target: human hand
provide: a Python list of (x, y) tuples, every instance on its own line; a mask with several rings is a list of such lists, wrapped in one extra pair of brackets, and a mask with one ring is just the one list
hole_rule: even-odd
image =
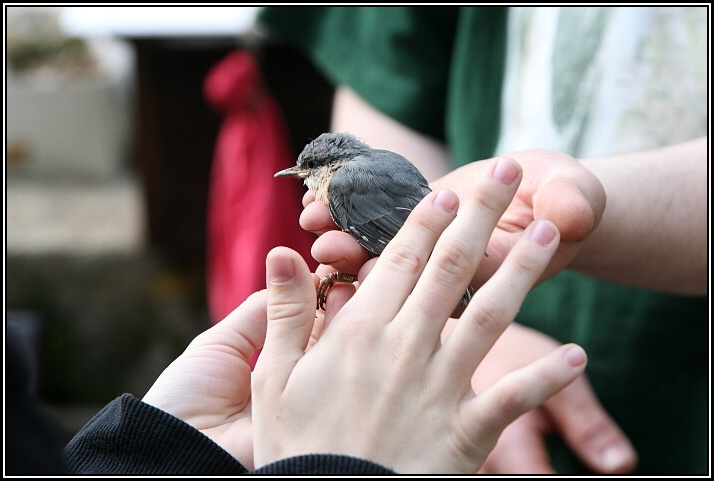
[(198, 429), (227, 451), (249, 470), (253, 468), (250, 367), (249, 362), (255, 351), (264, 344), (266, 323), (266, 291), (261, 291), (252, 295), (224, 319), (196, 337), (181, 355), (167, 367), (144, 396), (143, 401), (171, 414)]
[[(549, 150), (526, 150), (507, 154), (523, 167), (523, 180), (513, 200), (500, 220), (489, 243), (488, 250), (489, 257), (485, 260), (474, 281), (474, 287), (478, 288), (498, 267), (515, 240), (534, 219), (547, 219), (554, 223), (560, 232), (561, 240), (558, 250), (540, 280), (544, 280), (554, 275), (567, 266), (577, 254), (583, 242), (599, 224), (605, 208), (606, 196), (604, 189), (598, 178), (578, 161), (569, 155)], [(434, 188), (448, 186), (459, 194), (468, 190), (474, 179), (489, 163), (496, 162), (498, 158), (472, 163), (451, 172), (433, 183)]]
[[(504, 430), (495, 447), (480, 470), (478, 474), (555, 474), (554, 469), (550, 462), (546, 448), (546, 438), (557, 433), (562, 437), (570, 448), (594, 473), (607, 474), (622, 474), (630, 472), (637, 464), (637, 454), (627, 438), (599, 403), (584, 374), (578, 377), (574, 382), (536, 408), (518, 418)], [(509, 372), (517, 370), (557, 348), (559, 343), (540, 332), (517, 324), (512, 324), (505, 331), (480, 365), (472, 381), (473, 389), (478, 393), (486, 390)], [(454, 326), (447, 325), (444, 335)]]
[(513, 247), (498, 270), (476, 294), (463, 313), (453, 332), (442, 345), (440, 337), (446, 322), (482, 259), (469, 253), (483, 252), (493, 229), (516, 190), (521, 173), (518, 165), (506, 158), (494, 177), (494, 166), (486, 170), (457, 213), (458, 198), (450, 191), (431, 192), (416, 208), (395, 238), (391, 241), (359, 288), (335, 285), (327, 299), (327, 324), (318, 341), (306, 352), (314, 322), (315, 280), (302, 259), (292, 250), (276, 247), (268, 256), (268, 325), (266, 341), (253, 375), (253, 411), (255, 463), (258, 467), (289, 456), (317, 453), (341, 454), (367, 459), (399, 472), (476, 473), (505, 426), (573, 381), (584, 370), (585, 354), (579, 346), (565, 346), (507, 376), (475, 398), (470, 381), (479, 363), (515, 315), (524, 298), (553, 255), (558, 245), (558, 230), (548, 221), (533, 223)]
[[(543, 281), (563, 269), (576, 255), (582, 243), (598, 225), (605, 207), (605, 191), (597, 178), (579, 162), (570, 156), (558, 152), (541, 150), (531, 150), (508, 154), (523, 167), (523, 179), (512, 201), (498, 222), (487, 248), (488, 257), (482, 262), (472, 284), (476, 289), (487, 280), (504, 260), (512, 245), (534, 219), (544, 219), (552, 221), (560, 231), (561, 243), (549, 266), (539, 280)], [(326, 206), (320, 203), (312, 202), (314, 198), (309, 192), (303, 199), (304, 209), (299, 220), (302, 227), (319, 235), (312, 248), (311, 254), (317, 262), (343, 272), (356, 272), (372, 256), (348, 234), (337, 230)], [(498, 157), (469, 164), (458, 169), (431, 183), (433, 188), (450, 188), (461, 198), (469, 192), (477, 178), (486, 170), (491, 169)]]

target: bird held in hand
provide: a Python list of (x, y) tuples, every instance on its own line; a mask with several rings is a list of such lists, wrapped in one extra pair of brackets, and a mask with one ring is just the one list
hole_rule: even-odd
[[(302, 179), (317, 201), (327, 204), (333, 220), (340, 229), (351, 234), (365, 249), (378, 256), (402, 226), (413, 209), (431, 190), (426, 179), (410, 161), (395, 152), (373, 148), (350, 133), (323, 133), (307, 145), (298, 157), (296, 166), (276, 172), (275, 177), (294, 177)], [(318, 292), (318, 308), (324, 309), (327, 292), (334, 282), (352, 282), (356, 280), (356, 274), (334, 273), (322, 278)], [(459, 306), (467, 305), (474, 292), (470, 286), (460, 301)]]

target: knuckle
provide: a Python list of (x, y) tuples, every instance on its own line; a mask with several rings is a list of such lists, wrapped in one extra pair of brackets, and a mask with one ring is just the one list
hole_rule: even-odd
[(436, 212), (443, 215), (434, 215), (434, 210), (430, 210), (428, 213), (423, 210), (419, 210), (415, 209), (410, 215), (407, 222), (411, 223), (419, 229), (428, 231), (429, 233), (438, 235), (442, 232), (446, 225), (448, 217), (448, 215), (444, 215), (438, 211)]
[(494, 193), (486, 189), (479, 189), (474, 195), (474, 201), (476, 205), (480, 207), (480, 210), (484, 210), (491, 213), (499, 215), (508, 206), (509, 200), (505, 199), (500, 195), (494, 195)]
[(603, 416), (593, 415), (588, 416), (579, 416), (572, 421), (572, 433), (573, 437), (579, 440), (584, 444), (592, 444), (607, 443), (612, 435), (612, 430), (611, 426)]
[(515, 253), (512, 259), (514, 270), (522, 274), (522, 275), (530, 277), (534, 275), (537, 275), (546, 267), (542, 259), (536, 256), (531, 252), (527, 252), (520, 250)]
[(445, 282), (455, 282), (472, 277), (475, 270), (475, 257), (472, 249), (464, 242), (458, 239), (455, 239), (439, 247), (434, 253), (435, 259), (439, 268), (438, 272)]
[(528, 404), (525, 399), (524, 392), (516, 386), (511, 384), (503, 387), (500, 391), (497, 399), (499, 408), (500, 411), (510, 417), (515, 417), (519, 415), (524, 408)]
[(480, 299), (476, 322), (485, 333), (490, 334), (500, 334), (511, 321), (511, 313), (499, 303), (491, 299), (482, 298)]
[(527, 392), (518, 385), (510, 384), (501, 388), (498, 394), (497, 401), (498, 409), (502, 415), (511, 419), (515, 419), (528, 409), (531, 405)]
[(401, 244), (391, 243), (388, 250), (387, 248), (380, 257), (387, 263), (388, 267), (392, 268), (400, 272), (412, 275), (421, 273), (426, 260), (423, 256), (420, 255), (407, 245)]
[(300, 301), (293, 301), (289, 300), (283, 301), (273, 299), (271, 303), (268, 306), (268, 317), (273, 320), (292, 319), (300, 316), (304, 309), (304, 303)]
[(359, 313), (357, 314), (351, 314), (348, 319), (340, 319), (340, 322), (333, 322), (332, 325), (336, 334), (340, 337), (343, 342), (343, 346), (346, 348), (353, 344), (357, 344), (362, 345), (362, 343), (369, 345), (374, 341), (374, 335), (370, 326), (370, 319)]
[(387, 356), (390, 365), (395, 367), (397, 372), (408, 374), (412, 372), (413, 366), (417, 364), (425, 352), (414, 347), (420, 342), (418, 330), (413, 330), (391, 329), (387, 345)]
[(302, 301), (288, 301), (282, 302), (278, 301), (274, 301), (268, 305), (267, 316), (277, 332), (290, 332), (302, 330), (306, 313), (315, 307)]

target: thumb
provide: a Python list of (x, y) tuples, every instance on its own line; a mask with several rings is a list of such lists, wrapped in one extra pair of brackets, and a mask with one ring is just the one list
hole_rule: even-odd
[(267, 309), (268, 321), (264, 346), (255, 368), (255, 375), (284, 385), (291, 372), (294, 365), (303, 355), (308, 344), (315, 317), (316, 292), (313, 277), (305, 262), (298, 253), (285, 247), (276, 247), (270, 251), (266, 259)]
[(548, 431), (547, 423), (543, 418), (543, 414), (538, 410), (531, 410), (506, 427), (502, 433), (495, 447), (489, 455), (478, 473), (483, 475), (502, 474), (556, 474), (548, 454), (545, 442)]
[(637, 454), (627, 437), (600, 404), (585, 377), (581, 376), (568, 387), (545, 403), (553, 421), (571, 449), (595, 472), (605, 474), (623, 474), (632, 471), (637, 463)]
[(605, 192), (598, 180), (593, 175), (593, 179), (588, 178), (577, 181), (567, 177), (559, 177), (547, 181), (534, 200), (534, 217), (538, 219), (542, 218), (552, 221), (560, 231), (562, 242), (577, 242), (585, 239), (594, 229), (598, 224), (603, 214), (605, 206)]

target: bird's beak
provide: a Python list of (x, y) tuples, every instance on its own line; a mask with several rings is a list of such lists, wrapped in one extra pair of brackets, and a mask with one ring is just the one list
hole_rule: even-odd
[(274, 174), (274, 177), (294, 177), (302, 179), (309, 177), (309, 171), (300, 169), (297, 165), (289, 168), (282, 170)]

